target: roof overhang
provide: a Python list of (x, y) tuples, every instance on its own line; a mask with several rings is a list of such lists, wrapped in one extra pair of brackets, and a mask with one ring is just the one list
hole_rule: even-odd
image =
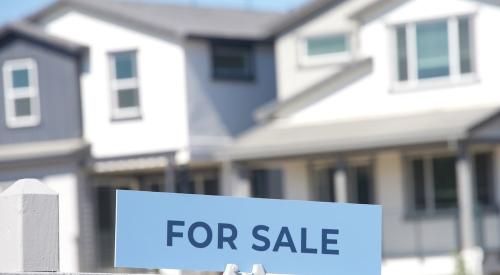
[(90, 145), (82, 139), (69, 139), (65, 140), (61, 140), (38, 142), (0, 145), (0, 165), (16, 164), (21, 163), (46, 161), (51, 159), (74, 158), (85, 158), (89, 155)]
[[(223, 31), (217, 32), (213, 32), (205, 30), (194, 30), (187, 28), (176, 28), (173, 24), (169, 25), (161, 22), (155, 22), (146, 17), (134, 16), (118, 10), (114, 7), (108, 7), (104, 5), (92, 3), (99, 1), (81, 0), (58, 0), (48, 6), (27, 17), (26, 20), (33, 22), (40, 22), (57, 12), (64, 9), (70, 9), (97, 16), (104, 19), (131, 27), (160, 36), (179, 38), (214, 39), (236, 39), (252, 41), (271, 41), (272, 35), (268, 30), (249, 33), (233, 32), (228, 33)], [(111, 2), (111, 0), (105, 0)]]
[(43, 30), (27, 22), (17, 22), (6, 25), (0, 29), (0, 40), (7, 38), (11, 35), (15, 35), (41, 44), (67, 53), (75, 55), (79, 55), (88, 51), (88, 47), (80, 44), (51, 35), (47, 33)]
[(320, 100), (326, 97), (345, 86), (372, 72), (373, 68), (373, 60), (370, 58), (363, 58), (346, 64), (338, 71), (336, 71), (321, 81), (299, 92), (295, 95), (280, 102), (266, 105), (257, 110), (255, 114), (257, 121), (267, 121), (276, 118), (287, 116), (302, 108)]
[(454, 110), (439, 110), (423, 113), (333, 122), (326, 122), (307, 125), (288, 125), (277, 121), (257, 128), (240, 137), (228, 150), (221, 154), (221, 158), (239, 161), (272, 159), (327, 154), (367, 151), (435, 144), (450, 144), (459, 141), (482, 142), (500, 142), (500, 116), (498, 112), (499, 106), (491, 106), (474, 109)]

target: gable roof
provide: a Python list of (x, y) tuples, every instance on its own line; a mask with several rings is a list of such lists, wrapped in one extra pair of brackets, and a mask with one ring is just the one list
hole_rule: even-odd
[(363, 20), (363, 19), (372, 15), (376, 14), (376, 13), (388, 8), (397, 6), (405, 3), (408, 0), (378, 0), (360, 9), (351, 15), (350, 18), (354, 20)]
[(78, 54), (82, 52), (87, 50), (87, 47), (49, 34), (37, 27), (29, 23), (25, 22), (16, 22), (3, 26), (5, 27), (0, 28), (0, 40), (3, 39), (11, 34), (15, 34), (28, 39), (59, 49), (72, 54)]
[(330, 8), (347, 0), (313, 0), (306, 4), (302, 7), (291, 13), (273, 26), (271, 31), (274, 36), (278, 36), (296, 27), (326, 11)]
[(285, 14), (280, 13), (203, 7), (158, 3), (151, 3), (109, 0), (60, 0), (29, 17), (28, 20), (38, 21), (63, 8), (70, 8), (102, 16), (108, 19), (133, 24), (157, 32), (184, 37), (225, 38), (248, 40), (264, 40), (269, 38), (271, 26), (284, 18)]

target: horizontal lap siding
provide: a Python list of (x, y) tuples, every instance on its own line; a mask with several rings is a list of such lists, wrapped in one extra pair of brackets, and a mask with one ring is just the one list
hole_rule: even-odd
[(0, 42), (0, 71), (5, 61), (15, 59), (33, 58), (37, 63), (38, 73), (41, 119), (41, 123), (35, 127), (17, 128), (8, 128), (6, 124), (4, 94), (3, 73), (0, 74), (0, 145), (75, 138), (82, 137), (80, 110), (79, 79), (79, 66), (78, 58), (62, 52), (54, 48), (21, 38), (11, 36)]

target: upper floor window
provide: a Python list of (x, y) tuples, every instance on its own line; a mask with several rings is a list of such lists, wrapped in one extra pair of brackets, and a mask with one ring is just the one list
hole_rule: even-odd
[(466, 75), (473, 73), (473, 58), (471, 48), (471, 17), (453, 17), (448, 19), (406, 24), (395, 27), (395, 32), (396, 50), (397, 56), (396, 60), (397, 70), (396, 78), (399, 83), (413, 84), (430, 79), (448, 79), (453, 80), (462, 78)]
[(225, 42), (218, 42), (212, 42), (212, 64), (213, 76), (215, 79), (228, 80), (252, 80), (255, 78), (254, 59), (254, 53), (253, 46), (249, 43)]
[(135, 118), (140, 116), (140, 107), (139, 84), (137, 68), (137, 51), (127, 51), (125, 52), (119, 52), (110, 54), (111, 72), (112, 107), (112, 117), (116, 119), (120, 119)]
[(20, 59), (18, 60), (14, 60), (6, 61), (3, 66), (4, 91), (6, 122), (8, 127), (26, 127), (37, 126), (40, 122), (39, 94), (37, 64), (33, 59)]
[(313, 65), (324, 64), (334, 62), (345, 62), (350, 60), (351, 56), (350, 41), (350, 35), (343, 33), (341, 34), (337, 34), (313, 36), (307, 37), (302, 39), (299, 48), (301, 48), (299, 57), (302, 65)]
[(311, 37), (306, 39), (307, 47), (307, 56), (319, 56), (336, 54), (343, 53), (347, 52), (349, 45), (347, 35), (335, 35), (315, 37)]

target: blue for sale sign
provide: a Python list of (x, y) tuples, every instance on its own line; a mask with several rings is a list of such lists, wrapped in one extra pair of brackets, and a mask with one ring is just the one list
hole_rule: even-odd
[(253, 264), (262, 264), (269, 273), (282, 274), (313, 275), (335, 274), (348, 275), (380, 275), (381, 263), (381, 206), (365, 205), (229, 197), (131, 191), (117, 191), (117, 205), (115, 267), (158, 269), (162, 268), (213, 271), (223, 271), (227, 264), (237, 264), (241, 270), (249, 272)]

